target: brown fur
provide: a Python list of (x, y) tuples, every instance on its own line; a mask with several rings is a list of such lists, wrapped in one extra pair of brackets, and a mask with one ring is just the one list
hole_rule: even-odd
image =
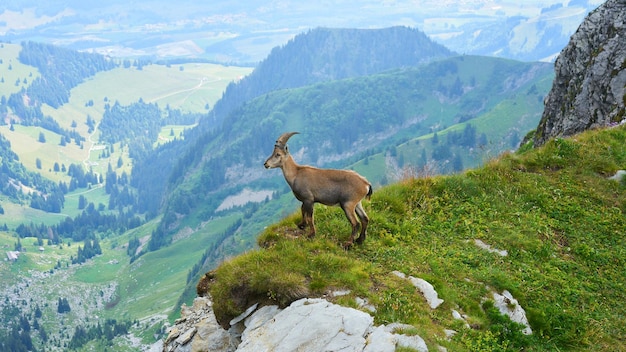
[[(302, 229), (309, 227), (309, 237), (315, 236), (316, 231), (313, 218), (314, 203), (319, 203), (330, 206), (338, 205), (342, 208), (352, 227), (351, 237), (345, 246), (349, 247), (355, 242), (361, 244), (365, 239), (369, 219), (361, 204), (362, 199), (371, 197), (372, 191), (371, 184), (362, 176), (352, 170), (322, 169), (310, 166), (303, 166), (296, 163), (289, 152), (286, 143), (291, 136), (298, 132), (289, 132), (280, 136), (275, 145), (273, 153), (264, 163), (265, 168), (281, 168), (285, 178), (296, 198), (302, 202), (301, 210), (302, 214), (302, 221), (298, 226)], [(354, 239), (361, 225), (359, 237)]]

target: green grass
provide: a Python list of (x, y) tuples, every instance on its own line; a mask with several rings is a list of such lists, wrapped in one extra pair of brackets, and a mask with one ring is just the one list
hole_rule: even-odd
[(79, 189), (73, 192), (68, 193), (65, 197), (65, 205), (63, 211), (63, 213), (71, 217), (75, 217), (84, 211), (78, 208), (79, 200), (80, 196), (84, 196), (88, 203), (86, 204), (93, 203), (97, 209), (100, 204), (104, 204), (106, 210), (108, 205), (109, 197), (106, 193), (103, 184), (102, 187), (94, 186), (89, 189)]
[[(4, 82), (0, 81), (0, 96), (4, 96), (7, 98), (12, 94), (20, 91), (23, 87), (27, 86), (35, 79), (40, 76), (37, 68), (30, 66), (21, 64), (18, 59), (18, 55), (21, 49), (21, 46), (16, 44), (0, 43), (0, 58), (2, 59), (2, 63), (0, 63), (0, 78)], [(24, 83), (24, 79), (26, 79), (26, 83)], [(19, 84), (15, 84), (19, 80)]]
[[(3, 276), (2, 282), (6, 284), (10, 282), (4, 280), (12, 277), (17, 278), (28, 274), (30, 270), (41, 272), (51, 271), (59, 262), (63, 265), (70, 263), (71, 257), (76, 255), (79, 246), (82, 246), (82, 242), (75, 243), (71, 241), (65, 243), (61, 245), (48, 245), (45, 239), (42, 247), (44, 251), (40, 251), (40, 247), (37, 243), (37, 238), (32, 237), (20, 238), (22, 246), (22, 250), (16, 263), (12, 264), (7, 262), (1, 265), (0, 272), (4, 272), (7, 276)], [(6, 251), (13, 251), (18, 240), (17, 237), (0, 231), (0, 250), (4, 259)]]
[(28, 223), (32, 222), (38, 225), (42, 223), (49, 225), (56, 224), (65, 219), (66, 216), (62, 214), (49, 213), (29, 207), (28, 204), (22, 205), (7, 201), (8, 202), (1, 202), (6, 214), (0, 215), (0, 224), (4, 225), (5, 224), (12, 229), (23, 223)]
[[(232, 214), (232, 215), (212, 221), (210, 228), (199, 229), (190, 236), (156, 252), (150, 252), (140, 257), (133, 263), (124, 267), (121, 272), (114, 274), (105, 272), (105, 276), (110, 276), (118, 281), (119, 285), (120, 304), (114, 307), (104, 314), (108, 316), (134, 319), (157, 314), (168, 315), (174, 307), (185, 287), (187, 273), (201, 257), (204, 252), (215, 240), (213, 236), (223, 231), (239, 218), (240, 214)], [(149, 234), (155, 222), (153, 222), (124, 236), (129, 238), (135, 236), (139, 238)], [(102, 270), (95, 265), (88, 274), (77, 270), (77, 275), (84, 277), (98, 276), (92, 271)], [(117, 242), (121, 245), (126, 243), (120, 238)], [(128, 262), (127, 255), (123, 260)]]
[[(453, 350), (530, 351), (577, 350), (612, 351), (626, 349), (625, 319), (626, 252), (625, 235), (626, 185), (606, 179), (626, 164), (626, 127), (587, 132), (570, 139), (557, 139), (538, 149), (515, 154), (506, 154), (481, 167), (459, 175), (408, 179), (376, 191), (365, 207), (371, 218), (368, 238), (364, 245), (345, 251), (340, 247), (350, 233), (348, 224), (339, 208), (318, 207), (316, 214), (318, 236), (314, 239), (294, 238), (299, 215), (293, 215), (270, 227), (258, 237), (261, 248), (226, 261), (210, 274), (216, 280), (209, 288), (215, 302), (214, 308), (220, 319), (229, 319), (247, 308), (235, 302), (255, 301), (285, 305), (302, 296), (320, 296), (332, 289), (351, 289), (351, 295), (340, 299), (339, 303), (353, 306), (352, 296), (365, 297), (378, 308), (373, 315), (378, 324), (400, 322), (411, 324), (433, 350), (439, 343)], [(493, 291), (509, 290), (525, 310), (534, 333), (530, 336), (520, 335), (518, 327), (494, 311), (490, 302), (480, 303)], [(430, 281), (445, 302), (439, 309), (431, 310), (421, 295), (408, 283), (389, 274), (395, 270)], [(508, 250), (508, 256), (502, 257), (481, 249), (472, 243), (477, 238), (497, 248)], [(468, 315), (472, 329), (451, 318), (451, 308)], [(443, 330), (449, 328), (460, 331), (451, 341), (445, 341)]]
[[(0, 126), (0, 131), (11, 143), (11, 149), (20, 156), (20, 162), (30, 171), (36, 172), (53, 181), (69, 183), (70, 179), (64, 172), (53, 172), (54, 163), (67, 166), (87, 162), (95, 173), (105, 174), (110, 163), (119, 176), (123, 171), (130, 175), (133, 161), (128, 157), (128, 148), (121, 148), (120, 144), (115, 144), (115, 152), (107, 159), (101, 159), (102, 149), (90, 150), (98, 142), (98, 130), (90, 137), (86, 123), (88, 114), (97, 123), (102, 119), (105, 104), (117, 101), (125, 105), (141, 100), (156, 103), (162, 108), (168, 107), (189, 112), (206, 113), (221, 96), (223, 91), (230, 82), (237, 80), (251, 72), (253, 68), (200, 63), (191, 63), (171, 66), (159, 65), (146, 65), (141, 71), (134, 68), (121, 68), (99, 73), (72, 89), (69, 102), (56, 110), (46, 105), (42, 106), (43, 113), (53, 118), (65, 129), (78, 131), (86, 140), (81, 147), (72, 142), (63, 147), (59, 145), (62, 136), (38, 127), (15, 125), (12, 132), (9, 125)], [(21, 49), (20, 45), (3, 43), (0, 47), (0, 68), (5, 82), (0, 84), (0, 96), (8, 97), (26, 86), (39, 75), (36, 68), (19, 63), (18, 54)], [(40, 218), (25, 211), (12, 211), (12, 216), (7, 218), (7, 223), (18, 223)], [(164, 126), (160, 139), (155, 144), (171, 139), (170, 132), (173, 129), (177, 138), (184, 129), (192, 126)], [(73, 201), (68, 199), (68, 208), (62, 211), (73, 215)], [(98, 195), (93, 203), (108, 204), (108, 200)], [(42, 143), (38, 141), (40, 132), (44, 134), (46, 142)], [(117, 169), (117, 161), (121, 157), (123, 161), (123, 166)], [(55, 218), (55, 215), (44, 215), (44, 220), (47, 224), (49, 218)], [(3, 207), (18, 209), (6, 202), (2, 202)], [(40, 170), (36, 166), (38, 158), (42, 164)], [(19, 77), (21, 83), (16, 87), (15, 82)], [(93, 100), (93, 106), (86, 103)]]
[(185, 130), (190, 129), (196, 126), (190, 125), (192, 126), (182, 125), (166, 125), (161, 128), (158, 139), (155, 143), (155, 147), (161, 144), (166, 143), (175, 139), (182, 139), (183, 137), (182, 135)]

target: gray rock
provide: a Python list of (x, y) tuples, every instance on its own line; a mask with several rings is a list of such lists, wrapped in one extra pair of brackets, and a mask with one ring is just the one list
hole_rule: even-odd
[(496, 249), (489, 245), (478, 239), (474, 240), (475, 245), (482, 249), (486, 250), (491, 253), (495, 253), (503, 257), (508, 255), (508, 253), (506, 250), (502, 250)]
[(239, 316), (232, 319), (229, 324), (232, 326), (233, 325), (235, 325), (249, 316), (257, 309), (258, 305), (258, 303), (255, 303), (255, 304), (251, 306), (243, 313), (239, 315)]
[(224, 352), (229, 352), (234, 351), (231, 345), (231, 338), (229, 333), (218, 324), (212, 309), (212, 304), (209, 298), (205, 297), (199, 297), (194, 300), (192, 307), (184, 305), (181, 308), (181, 318), (177, 320), (175, 325), (171, 327), (168, 336), (163, 343), (163, 351), (166, 352), (174, 351), (179, 352), (203, 352), (207, 351)]
[(245, 326), (246, 328), (243, 333), (241, 339), (247, 339), (251, 338), (248, 335), (272, 319), (281, 311), (278, 306), (273, 305), (271, 306), (265, 306), (261, 308), (257, 311), (251, 316), (245, 320)]
[(277, 351), (362, 351), (365, 344), (365, 338), (366, 334), (373, 324), (373, 317), (361, 311), (336, 305), (322, 299), (301, 299), (274, 316), (275, 317), (253, 331), (246, 334), (237, 350), (242, 352)]
[(382, 325), (374, 329), (368, 337), (364, 352), (391, 352), (395, 351), (397, 347), (409, 348), (421, 352), (427, 352), (428, 348), (424, 340), (419, 335), (407, 335), (397, 333), (400, 331), (409, 329), (413, 329), (413, 326), (405, 324), (393, 323), (386, 326)]
[(625, 118), (626, 90), (626, 23), (626, 2), (622, 0), (608, 0), (590, 13), (572, 36), (569, 43), (561, 52), (555, 63), (555, 76), (552, 88), (545, 100), (545, 107), (543, 115), (534, 137), (535, 146), (540, 146), (552, 138), (562, 136), (570, 136), (591, 128), (599, 127), (621, 122)]
[(438, 297), (438, 294), (432, 285), (428, 282), (420, 278), (416, 278), (412, 276), (408, 276), (403, 273), (398, 271), (394, 271), (393, 274), (401, 278), (409, 280), (423, 295), (431, 308), (435, 309), (441, 305), (445, 301)]
[(509, 316), (510, 320), (524, 325), (525, 327), (521, 332), (527, 335), (532, 334), (532, 330), (527, 319), (524, 309), (520, 306), (518, 301), (514, 298), (508, 290), (504, 290), (502, 294), (493, 293), (494, 302), (494, 306), (499, 309), (502, 314)]
[(383, 324), (373, 330), (369, 335), (366, 341), (366, 344), (362, 352), (391, 352), (395, 351), (397, 342), (394, 335), (388, 331), (388, 330)]
[(393, 352), (398, 347), (406, 347), (422, 352), (428, 351), (427, 345), (420, 336), (402, 334), (403, 331), (415, 328), (410, 325), (396, 323), (377, 327), (373, 325), (373, 317), (362, 311), (337, 305), (322, 299), (300, 299), (282, 311), (276, 306), (266, 306), (256, 309), (250, 309), (244, 314), (246, 318), (234, 320), (235, 324), (227, 332), (217, 323), (208, 298), (196, 298), (193, 307), (183, 306), (181, 317), (171, 329), (168, 337), (163, 345), (163, 351), (189, 352), (212, 351), (220, 352), (307, 351), (347, 352), (351, 351), (366, 352)]
[(626, 176), (626, 171), (624, 170), (618, 170), (615, 175), (614, 175), (608, 178), (611, 180), (613, 180), (618, 182), (622, 182)]

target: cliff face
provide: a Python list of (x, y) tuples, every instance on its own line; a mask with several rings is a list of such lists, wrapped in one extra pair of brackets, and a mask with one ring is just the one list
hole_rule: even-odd
[(535, 145), (540, 146), (553, 137), (573, 135), (588, 129), (621, 122), (625, 117), (626, 89), (626, 0), (608, 0), (594, 11), (590, 13), (572, 37), (569, 43), (561, 52), (555, 63), (555, 77), (552, 89), (546, 98), (544, 112), (534, 138)]

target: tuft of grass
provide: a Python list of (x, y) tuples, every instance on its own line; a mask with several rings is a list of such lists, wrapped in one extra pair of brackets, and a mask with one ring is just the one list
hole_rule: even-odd
[(214, 283), (208, 287), (210, 294), (223, 303), (214, 307), (218, 320), (223, 324), (240, 314), (251, 305), (257, 302), (264, 304), (275, 304), (283, 307), (300, 298), (327, 295), (332, 289), (346, 289), (357, 292), (364, 292), (370, 285), (369, 273), (373, 270), (370, 265), (345, 255), (345, 251), (326, 238), (317, 238), (313, 240), (304, 240), (291, 236), (279, 238), (272, 234), (273, 229), (283, 229), (285, 226), (268, 229), (263, 239), (267, 246), (267, 240), (272, 239), (272, 245), (266, 250), (253, 250), (224, 262), (211, 275)]
[[(208, 289), (215, 303), (215, 311), (223, 322), (240, 313), (255, 302), (285, 306), (299, 297), (323, 296), (334, 289), (350, 289), (352, 294), (340, 298), (339, 303), (355, 306), (350, 300), (358, 296), (366, 299), (377, 308), (372, 314), (378, 324), (397, 322), (411, 324), (431, 347), (442, 344), (451, 349), (474, 351), (625, 350), (626, 298), (626, 184), (607, 179), (626, 164), (626, 127), (587, 131), (572, 138), (556, 139), (541, 147), (503, 155), (481, 167), (458, 175), (408, 179), (376, 190), (371, 201), (363, 204), (371, 219), (366, 242), (346, 252), (340, 247), (349, 234), (349, 225), (340, 209), (320, 206), (316, 208), (317, 237), (308, 240), (296, 226), (300, 216), (298, 212), (269, 227), (259, 237), (259, 248), (225, 262), (217, 268)], [(529, 336), (521, 334), (521, 327), (500, 314), (489, 300), (491, 292), (510, 291), (526, 311), (533, 333)], [(410, 283), (391, 274), (395, 270), (430, 281), (444, 302), (438, 309), (431, 309), (422, 296)], [(475, 246), (475, 238), (507, 252), (507, 257), (492, 253)], [(451, 317), (452, 308), (467, 316), (468, 327)], [(459, 333), (450, 341), (445, 340), (444, 329), (455, 329)]]

